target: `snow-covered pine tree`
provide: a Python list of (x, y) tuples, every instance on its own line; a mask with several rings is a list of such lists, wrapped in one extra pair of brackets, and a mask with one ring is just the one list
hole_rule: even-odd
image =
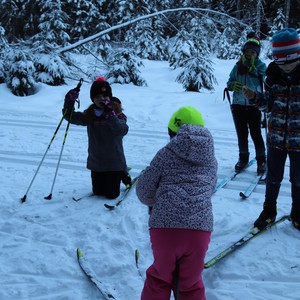
[(128, 31), (125, 41), (131, 44), (134, 49), (136, 54), (141, 58), (153, 60), (168, 60), (168, 46), (166, 41), (163, 37), (163, 29), (160, 25), (160, 21), (158, 18), (154, 18), (141, 21), (137, 23), (133, 30)]
[(220, 45), (216, 48), (217, 52), (216, 51), (216, 56), (220, 59), (237, 59), (240, 57), (243, 44), (245, 40), (244, 36), (241, 40), (243, 30), (233, 21), (229, 18), (221, 31), (221, 34), (217, 37), (218, 39), (217, 43)]
[(185, 64), (191, 55), (190, 50), (193, 45), (190, 45), (189, 37), (188, 33), (184, 27), (182, 27), (180, 31), (177, 34), (174, 39), (174, 44), (170, 49), (169, 65), (174, 69), (178, 68), (179, 67), (184, 67)]
[(38, 27), (40, 31), (36, 36), (36, 38), (40, 37), (40, 40), (44, 39), (54, 47), (58, 46), (63, 46), (67, 45), (67, 44), (70, 39), (68, 32), (67, 34), (68, 25), (66, 22), (68, 17), (66, 13), (62, 9), (61, 0), (41, 0), (40, 3), (41, 15)]
[(272, 45), (271, 40), (272, 42), (272, 36), (278, 31), (284, 28), (285, 28), (285, 20), (286, 18), (284, 14), (283, 8), (278, 8), (277, 12), (277, 16), (275, 18), (272, 23), (272, 25), (269, 31), (269, 37), (266, 39), (270, 42), (268, 44), (267, 42), (266, 56), (267, 58), (272, 59)]
[(185, 67), (176, 78), (176, 81), (182, 84), (182, 85), (186, 91), (191, 91), (200, 92), (200, 88), (204, 88), (208, 90), (213, 90), (214, 86), (217, 82), (215, 77), (213, 74), (212, 62), (210, 60), (204, 59), (201, 57), (191, 57), (186, 63)]
[[(105, 0), (66, 0), (65, 8), (68, 12), (70, 28), (70, 32), (71, 40), (75, 42), (109, 28), (111, 26), (107, 23), (108, 17), (106, 13), (106, 7)], [(101, 55), (104, 59), (110, 48), (110, 38), (109, 34), (101, 35), (101, 38), (91, 43), (87, 44), (84, 48), (80, 49), (81, 53), (86, 53), (86, 50), (94, 52)], [(68, 8), (72, 7), (72, 9)]]
[[(149, 14), (150, 13), (149, 4), (152, 1), (138, 0), (127, 1), (125, 0), (115, 0), (112, 4), (112, 2), (108, 3), (108, 10), (107, 12), (111, 20), (113, 20), (111, 24), (115, 25), (124, 23), (136, 18), (137, 17)], [(126, 36), (130, 36), (130, 31), (134, 31), (136, 26), (139, 24), (135, 23), (127, 27), (121, 28), (110, 35), (119, 42), (124, 42)], [(137, 38), (137, 36), (134, 37)]]
[(7, 66), (6, 68), (7, 72), (6, 81), (7, 85), (10, 89), (14, 95), (21, 96), (27, 96), (33, 92), (34, 87), (35, 83), (34, 76), (35, 69), (33, 61), (28, 52), (22, 50), (14, 49), (6, 56), (7, 62)]
[(0, 19), (0, 23), (5, 29), (6, 37), (9, 42), (14, 42), (18, 40), (24, 38), (25, 20), (29, 17), (25, 15), (25, 5), (27, 1), (23, 0), (1, 0), (0, 3), (1, 10)]
[(217, 81), (213, 73), (212, 62), (209, 58), (209, 51), (207, 43), (201, 31), (203, 30), (200, 20), (197, 18), (192, 18), (191, 23), (190, 34), (185, 30), (181, 30), (180, 34), (178, 35), (170, 58), (171, 60), (170, 65), (175, 68), (181, 67), (182, 70), (177, 77), (176, 81), (182, 84), (186, 91), (194, 91), (199, 92), (201, 88), (212, 90), (214, 89), (214, 85)]
[(4, 65), (5, 57), (6, 53), (9, 53), (9, 46), (5, 36), (5, 31), (3, 27), (1, 25), (0, 27), (0, 83), (6, 82), (5, 81), (5, 72)]
[(107, 59), (107, 63), (109, 67), (109, 71), (105, 76), (110, 83), (116, 83), (125, 84), (132, 83), (138, 86), (147, 86), (146, 81), (140, 76), (140, 72), (139, 67), (143, 66), (142, 62), (130, 49), (124, 48), (120, 48), (110, 52)]
[(32, 47), (35, 54), (34, 61), (36, 71), (35, 76), (36, 80), (51, 85), (61, 85), (65, 83), (65, 77), (69, 74), (67, 66), (55, 52), (54, 50), (58, 45), (63, 46), (67, 44), (69, 39), (69, 36), (66, 31), (67, 27), (65, 21), (67, 17), (61, 8), (61, 0), (44, 0), (40, 2), (41, 8), (41, 17), (39, 27), (40, 32), (35, 35), (32, 39), (33, 42)]
[(70, 35), (73, 41), (77, 41), (84, 38), (88, 37), (88, 36), (96, 33), (98, 24), (102, 22), (104, 18), (100, 16), (99, 9), (94, 5), (93, 1), (81, 0), (66, 0), (68, 7), (71, 5), (73, 10), (68, 11), (69, 20), (70, 26)]

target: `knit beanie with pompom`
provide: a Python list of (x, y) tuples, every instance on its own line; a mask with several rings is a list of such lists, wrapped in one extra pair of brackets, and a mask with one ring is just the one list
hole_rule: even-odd
[(107, 82), (103, 76), (99, 76), (101, 77), (97, 77), (93, 83), (90, 90), (90, 97), (92, 101), (96, 96), (100, 94), (104, 96), (108, 96), (111, 100), (112, 96), (112, 90), (110, 84)]

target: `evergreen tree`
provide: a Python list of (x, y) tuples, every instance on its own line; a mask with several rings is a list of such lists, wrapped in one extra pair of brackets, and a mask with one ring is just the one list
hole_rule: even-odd
[[(137, 17), (149, 14), (150, 12), (148, 3), (144, 0), (134, 0), (130, 1), (122, 0), (115, 0), (114, 5), (111, 3), (109, 6), (110, 9), (108, 11), (111, 17), (109, 18), (115, 20), (116, 24), (121, 24), (129, 21)], [(139, 26), (135, 23), (129, 27), (118, 30), (118, 31), (112, 35), (116, 36), (119, 41), (124, 41), (125, 36), (131, 35), (127, 31), (134, 31), (136, 26)]]
[(268, 44), (267, 42), (266, 56), (267, 58), (272, 59), (272, 36), (278, 31), (284, 28), (285, 28), (285, 16), (283, 10), (283, 8), (279, 8), (277, 12), (277, 16), (274, 20), (271, 27), (269, 33), (269, 37), (266, 39), (270, 42)]
[(143, 66), (143, 62), (128, 49), (122, 48), (123, 49), (118, 49), (109, 54), (107, 62), (109, 67), (109, 70), (105, 77), (109, 80), (110, 83), (116, 83), (125, 84), (132, 83), (138, 86), (147, 86), (146, 81), (140, 76), (140, 72), (139, 67)]
[(67, 32), (68, 24), (66, 23), (67, 15), (63, 11), (61, 5), (61, 0), (41, 0), (40, 3), (41, 14), (40, 21), (38, 28), (41, 31), (34, 36), (34, 41), (41, 42), (42, 43), (49, 44), (53, 47), (62, 46), (66, 46), (70, 38)]
[(1, 0), (0, 2), (1, 12), (0, 16), (1, 24), (4, 28), (6, 33), (6, 37), (9, 42), (14, 42), (20, 39), (24, 38), (24, 28), (26, 18), (24, 6), (27, 0)]
[(0, 27), (0, 83), (6, 82), (5, 81), (5, 72), (4, 65), (5, 57), (6, 53), (9, 53), (9, 46), (5, 36), (5, 31), (3, 27), (1, 25)]
[(10, 89), (14, 95), (21, 96), (27, 96), (32, 93), (35, 85), (34, 74), (35, 70), (33, 62), (29, 54), (25, 51), (20, 50), (16, 49), (11, 51), (7, 56), (7, 76), (6, 81), (7, 85)]
[(126, 42), (132, 44), (136, 54), (141, 58), (153, 60), (166, 60), (168, 57), (168, 46), (166, 41), (163, 37), (162, 29), (157, 18), (149, 19), (141, 21), (137, 24), (133, 30), (129, 31), (126, 37)]
[(176, 53), (178, 50), (179, 56), (173, 56), (173, 67), (182, 67), (182, 70), (177, 77), (176, 81), (182, 84), (185, 90), (199, 92), (201, 88), (212, 90), (215, 83), (216, 83), (216, 79), (213, 74), (212, 62), (209, 58), (209, 54), (210, 54), (206, 40), (203, 34), (204, 29), (201, 25), (201, 20), (198, 18), (192, 18), (191, 24), (190, 33), (186, 32), (186, 31), (179, 36), (179, 40), (184, 38), (183, 43), (178, 43)]
[(191, 57), (186, 63), (185, 67), (175, 80), (183, 85), (186, 91), (192, 91), (199, 92), (202, 87), (209, 90), (213, 90), (214, 86), (217, 82), (215, 77), (213, 74), (212, 62), (210, 60), (204, 59), (201, 57)]
[(40, 2), (42, 15), (40, 21), (39, 28), (40, 32), (35, 35), (32, 39), (33, 43), (32, 47), (35, 54), (34, 59), (34, 63), (36, 71), (35, 76), (36, 80), (51, 85), (60, 85), (65, 83), (65, 77), (68, 73), (66, 65), (62, 61), (59, 56), (55, 53), (54, 49), (59, 45), (66, 45), (69, 39), (69, 36), (66, 31), (68, 26), (65, 22), (67, 16), (62, 10), (60, 0), (44, 0)]
[(217, 38), (217, 42), (220, 46), (215, 50), (217, 50), (216, 54), (218, 58), (223, 59), (235, 59), (239, 58), (243, 44), (245, 41), (246, 31), (241, 30), (241, 28), (237, 26), (238, 25), (231, 20), (228, 20), (228, 21), (222, 32), (218, 34)]
[[(70, 35), (73, 41), (76, 41), (85, 38), (110, 27), (110, 26), (107, 22), (107, 17), (104, 10), (103, 6), (104, 0), (100, 1), (96, 1), (94, 0), (90, 1), (84, 0), (67, 0), (68, 6), (72, 5), (73, 9), (68, 13), (69, 17), (70, 31)], [(109, 36), (108, 35), (102, 36), (102, 40), (104, 39), (109, 40)]]
[(193, 46), (194, 45), (190, 43), (189, 39), (189, 35), (187, 31), (186, 31), (184, 27), (182, 27), (182, 28), (178, 33), (175, 38), (174, 46), (170, 49), (170, 53), (169, 64), (174, 70), (178, 67), (184, 67), (185, 64), (191, 55), (190, 51)]

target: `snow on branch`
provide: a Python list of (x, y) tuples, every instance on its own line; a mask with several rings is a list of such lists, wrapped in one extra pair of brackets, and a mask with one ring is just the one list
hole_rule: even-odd
[(213, 14), (225, 16), (228, 18), (232, 19), (236, 22), (243, 26), (247, 27), (248, 25), (233, 17), (227, 14), (209, 9), (197, 8), (177, 8), (175, 9), (168, 9), (160, 11), (139, 17), (129, 21), (113, 26), (98, 33), (87, 38), (81, 40), (73, 44), (60, 48), (56, 49), (56, 53), (61, 53), (69, 51), (89, 42), (90, 42), (108, 33), (118, 29), (122, 28), (140, 21), (160, 15), (179, 11), (190, 11), (195, 12), (199, 11), (208, 13)]

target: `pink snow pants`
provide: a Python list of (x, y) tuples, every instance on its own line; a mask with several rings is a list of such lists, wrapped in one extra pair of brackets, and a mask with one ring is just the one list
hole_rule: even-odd
[(179, 300), (205, 300), (205, 289), (202, 280), (202, 273), (204, 266), (204, 259), (210, 240), (211, 233), (204, 231), (188, 229), (151, 228), (150, 231), (150, 238), (152, 245), (154, 260), (153, 264), (146, 270), (146, 278), (141, 296), (141, 300), (169, 300), (171, 295), (171, 291), (176, 289), (174, 276), (176, 265), (176, 260), (179, 260)]

